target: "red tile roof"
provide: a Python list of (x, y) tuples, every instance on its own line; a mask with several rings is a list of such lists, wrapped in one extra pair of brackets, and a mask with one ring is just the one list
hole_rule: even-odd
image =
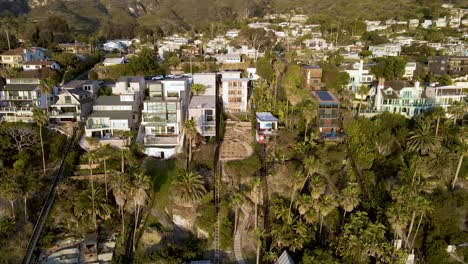
[(24, 50), (26, 49), (23, 48), (15, 48), (17, 49), (12, 49), (5, 52), (0, 55), (4, 56), (2, 55), (8, 55), (12, 56), (15, 55), (20, 56), (24, 54)]

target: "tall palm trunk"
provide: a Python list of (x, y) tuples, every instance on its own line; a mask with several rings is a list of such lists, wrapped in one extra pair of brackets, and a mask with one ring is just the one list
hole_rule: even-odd
[(123, 149), (121, 149), (121, 171), (123, 174), (125, 169), (124, 160), (124, 156)]
[(14, 200), (9, 200), (11, 208), (12, 214), (13, 219), (16, 219), (15, 214)]
[(105, 182), (105, 186), (106, 202), (108, 199), (108, 195), (107, 180), (107, 174), (106, 163), (106, 159), (104, 159), (104, 172)]
[(304, 139), (305, 139), (307, 135), (309, 123), (308, 121), (305, 122), (305, 126)]
[(190, 167), (191, 162), (192, 150), (192, 140), (190, 137), (188, 140), (188, 156), (187, 171)]
[(320, 239), (321, 235), (323, 224), (323, 214), (320, 213), (320, 221), (319, 236)]
[(95, 229), (97, 229), (96, 211), (95, 210), (95, 199), (94, 186), (93, 175), (93, 171), (92, 167), (93, 163), (90, 161), (89, 160), (90, 177), (92, 193), (92, 203), (93, 217), (93, 221)]
[(439, 127), (440, 121), (440, 115), (437, 119), (436, 128), (435, 135), (437, 138), (438, 134)]
[(24, 206), (24, 212), (25, 222), (28, 218), (27, 213), (27, 197), (25, 196), (23, 196)]
[(120, 206), (121, 219), (122, 229), (122, 236), (126, 235), (125, 234), (124, 214), (124, 210), (123, 206)]
[(255, 222), (254, 220), (255, 224), (255, 228), (257, 228), (258, 224), (258, 202), (259, 201), (255, 200), (255, 205), (253, 206), (255, 206), (254, 210), (255, 214), (254, 212), (255, 216)]
[(423, 214), (422, 212), (418, 223), (417, 228), (413, 237), (410, 247), (412, 247), (409, 249), (412, 249), (414, 245), (415, 240), (419, 230), (422, 220), (424, 216), (424, 212)]
[[(414, 223), (416, 216), (416, 211), (413, 211), (411, 221), (410, 226), (407, 237), (408, 238), (408, 242), (409, 242), (414, 224)], [(410, 243), (406, 243), (405, 248), (408, 248), (409, 244)]]
[(257, 242), (256, 257), (256, 264), (259, 264), (260, 262), (260, 253), (261, 245), (262, 243), (260, 237)]
[(360, 101), (358, 109), (358, 114), (359, 114), (361, 110), (362, 100), (362, 96), (361, 94)]
[(461, 154), (459, 160), (457, 168), (452, 184), (452, 189), (454, 189), (457, 181), (458, 177), (460, 171), (464, 156), (465, 155)]
[(239, 208), (236, 208), (235, 211), (235, 224), (234, 229), (235, 227), (234, 231), (234, 234), (238, 233), (237, 232), (238, 215)]
[(135, 241), (136, 237), (137, 227), (139, 217), (139, 213), (140, 209), (138, 204), (135, 202), (136, 211), (135, 214), (135, 222), (133, 236), (133, 251), (135, 251), (136, 247), (136, 239)]
[(290, 217), (292, 209), (292, 205), (295, 199), (295, 195), (296, 189), (294, 186), (291, 194), (291, 199), (289, 207), (288, 215), (288, 219), (290, 219)]
[(42, 156), (43, 170), (43, 175), (46, 175), (46, 170), (45, 157), (43, 141), (42, 130), (42, 126), (39, 127), (40, 133), (40, 140)]

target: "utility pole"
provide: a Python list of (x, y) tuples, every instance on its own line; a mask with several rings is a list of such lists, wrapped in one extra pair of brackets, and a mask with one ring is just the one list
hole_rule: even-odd
[(7, 40), (8, 46), (9, 51), (11, 49), (10, 42), (9, 33), (8, 29), (5, 29), (6, 33)]

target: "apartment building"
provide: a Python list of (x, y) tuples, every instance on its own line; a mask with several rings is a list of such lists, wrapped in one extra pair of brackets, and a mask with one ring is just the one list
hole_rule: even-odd
[(204, 137), (212, 137), (216, 135), (216, 95), (203, 95), (201, 96), (193, 96), (189, 105), (188, 110), (188, 115), (189, 119), (195, 120), (197, 125), (197, 130), (200, 135)]
[(35, 78), (11, 78), (6, 80), (6, 84), (0, 89), (0, 115), (3, 121), (14, 122), (18, 121), (29, 122), (33, 122), (32, 115), (33, 117), (32, 109), (37, 108), (46, 109), (46, 100), (49, 106), (49, 104), (53, 103), (54, 97), (53, 95), (47, 95), (47, 101), (46, 99), (46, 95), (42, 94), (39, 87), (40, 83), (40, 80)]
[(149, 92), (149, 97), (143, 103), (142, 117), (138, 140), (144, 144), (145, 148), (145, 153), (150, 156), (158, 157), (163, 159), (172, 157), (179, 152), (183, 145), (184, 137), (183, 125), (186, 119), (187, 110), (190, 93), (190, 86), (188, 80), (184, 78), (178, 79), (168, 79), (160, 81), (149, 81), (147, 85)]
[(417, 81), (412, 84), (404, 81), (386, 81), (380, 78), (378, 84), (375, 90), (374, 105), (374, 109), (378, 112), (382, 112), (386, 111), (394, 113), (398, 113), (408, 118), (418, 115), (434, 106), (433, 100), (429, 98), (425, 95), (424, 90)]
[(13, 49), (6, 51), (0, 55), (0, 64), (7, 67), (17, 68), (21, 68), (25, 62), (36, 61), (43, 61), (46, 57), (45, 53), (45, 49), (37, 47), (30, 48), (19, 48)]
[(468, 74), (468, 56), (436, 56), (429, 58), (429, 71), (436, 75), (443, 75), (447, 74), (453, 76), (463, 76)]
[(241, 78), (242, 72), (238, 71), (234, 71), (230, 72), (226, 71), (221, 73), (221, 84), (220, 94), (223, 101), (224, 109), (229, 112), (246, 112), (248, 108), (248, 101), (250, 93), (249, 88), (250, 84), (250, 80), (247, 78)]
[(446, 111), (449, 106), (455, 102), (462, 102), (466, 100), (467, 95), (465, 91), (468, 90), (468, 82), (458, 82), (453, 85), (443, 86), (438, 85), (434, 86), (430, 86), (426, 87), (426, 97), (433, 99), (434, 104), (443, 107)]

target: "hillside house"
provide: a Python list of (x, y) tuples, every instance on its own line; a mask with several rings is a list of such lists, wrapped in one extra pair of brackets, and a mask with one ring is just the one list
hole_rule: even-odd
[(199, 84), (204, 85), (206, 90), (205, 91), (202, 95), (216, 95), (218, 80), (217, 74), (215, 73), (197, 73), (193, 74), (193, 84)]
[(45, 49), (37, 47), (31, 48), (19, 48), (13, 49), (6, 51), (0, 55), (0, 64), (6, 67), (17, 68), (21, 68), (23, 65), (23, 63), (34, 61), (41, 61), (46, 60)]
[(301, 67), (301, 73), (303, 86), (308, 89), (313, 90), (320, 90), (322, 86), (322, 80), (321, 82), (322, 76), (322, 69), (320, 66), (316, 65), (309, 65)]
[(60, 65), (57, 63), (53, 61), (49, 61), (46, 60), (42, 61), (33, 61), (23, 62), (23, 69), (24, 71), (37, 70), (45, 69), (46, 68), (54, 70), (60, 70)]
[(37, 108), (46, 109), (46, 100), (48, 105), (55, 103), (53, 94), (48, 95), (42, 94), (39, 87), (40, 83), (40, 79), (16, 78), (11, 78), (6, 80), (6, 84), (0, 89), (0, 115), (3, 121), (12, 122), (20, 121), (27, 122), (33, 122), (33, 116), (32, 109)]
[(84, 90), (80, 88), (75, 88), (73, 89), (64, 89), (59, 92), (57, 102), (51, 105), (51, 110), (49, 116), (51, 121), (59, 123), (62, 122), (71, 122), (84, 121), (87, 116), (91, 113), (93, 107), (92, 106), (94, 102), (94, 97), (92, 93)]
[(193, 96), (189, 105), (188, 110), (188, 115), (189, 119), (195, 120), (197, 125), (197, 130), (200, 135), (204, 137), (212, 137), (216, 135), (216, 95), (202, 95), (200, 96)]
[(408, 118), (411, 118), (433, 107), (434, 105), (433, 101), (425, 96), (424, 89), (420, 87), (420, 83), (417, 81), (412, 85), (409, 83), (402, 81), (386, 81), (380, 78), (378, 84), (375, 90), (374, 105), (374, 109), (378, 112), (384, 112), (386, 111), (394, 113), (398, 113)]
[(231, 112), (246, 112), (248, 100), (250, 93), (249, 89), (250, 81), (248, 78), (241, 78), (241, 72), (222, 72), (220, 94), (223, 100), (224, 107), (226, 111)]
[(322, 136), (327, 137), (336, 137), (337, 133), (341, 131), (341, 125), (339, 109), (340, 103), (334, 94), (328, 91), (322, 90), (320, 91), (313, 91), (312, 93), (318, 102), (318, 128)]
[(149, 92), (149, 98), (143, 102), (142, 120), (139, 131), (138, 140), (144, 144), (145, 148), (145, 153), (150, 156), (158, 157), (163, 159), (172, 157), (181, 150), (184, 140), (184, 136), (183, 125), (187, 116), (188, 101), (190, 94), (190, 85), (186, 78), (158, 81), (149, 81), (147, 85)]

